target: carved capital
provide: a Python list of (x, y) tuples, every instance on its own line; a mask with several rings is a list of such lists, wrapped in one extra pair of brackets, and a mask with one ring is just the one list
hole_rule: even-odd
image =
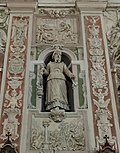
[(95, 11), (95, 13), (99, 11), (103, 12), (101, 11), (105, 10), (106, 6), (107, 6), (107, 2), (97, 2), (99, 1), (95, 2), (87, 2), (89, 1), (84, 2), (76, 1), (76, 7), (81, 11), (88, 11), (86, 12), (91, 11), (89, 12), (94, 11)]
[(15, 2), (12, 0), (7, 3), (7, 7), (12, 11), (18, 11), (19, 9), (19, 12), (26, 11), (26, 12), (31, 11), (33, 11), (35, 9), (36, 3), (36, 2), (31, 0), (30, 2), (18, 1)]

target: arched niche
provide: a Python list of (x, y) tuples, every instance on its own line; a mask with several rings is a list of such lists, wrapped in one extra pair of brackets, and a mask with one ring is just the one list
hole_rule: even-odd
[[(63, 48), (62, 46), (61, 50), (64, 55), (65, 53), (67, 57), (72, 61), (76, 61), (77, 59), (76, 55), (69, 49), (67, 48)], [(46, 61), (44, 60), (48, 57), (46, 56), (50, 56), (48, 55), (50, 54), (53, 52), (53, 48), (48, 48), (44, 50), (40, 53), (38, 60), (41, 61)]]
[[(69, 77), (65, 76), (66, 78), (67, 94), (68, 101), (70, 109), (69, 111), (75, 111), (76, 107), (77, 108), (79, 107), (77, 106), (79, 102), (77, 104), (76, 102), (76, 98), (74, 97), (78, 97), (78, 92), (77, 87), (73, 88), (73, 85), (71, 79)], [(66, 48), (61, 48), (62, 56), (62, 61), (66, 64), (69, 69), (76, 77), (76, 82), (77, 80), (77, 66), (75, 65), (71, 65), (72, 61), (76, 61), (77, 59), (75, 54), (70, 50)], [(46, 65), (48, 64), (48, 62), (52, 61), (52, 58), (53, 48), (48, 48), (41, 52), (41, 54), (39, 56), (38, 61), (40, 61)], [(44, 112), (46, 111), (45, 107), (46, 93), (46, 84), (47, 76), (43, 75), (43, 95), (41, 101), (40, 109), (43, 113)], [(40, 68), (38, 65), (38, 72)]]

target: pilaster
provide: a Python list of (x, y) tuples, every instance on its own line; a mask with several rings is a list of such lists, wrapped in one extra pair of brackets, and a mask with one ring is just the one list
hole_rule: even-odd
[(104, 27), (103, 22), (103, 12), (108, 4), (105, 1), (83, 2), (76, 1), (76, 6), (79, 10), (81, 12), (82, 22), (82, 28), (84, 44), (84, 52), (86, 57), (86, 72), (87, 76), (86, 80), (87, 84), (87, 91), (90, 91), (87, 96), (89, 100), (88, 105), (88, 115), (89, 127), (90, 141), (94, 142), (92, 147), (95, 148), (99, 149), (99, 145), (104, 141), (103, 137), (106, 135), (109, 136), (109, 141), (113, 142), (116, 146), (116, 150), (120, 150), (119, 145), (118, 145), (120, 142), (119, 137), (120, 133), (119, 132), (118, 117), (116, 111), (116, 105), (111, 75), (109, 58), (107, 44)]
[(10, 14), (9, 24), (8, 31), (8, 35), (5, 54), (4, 69), (3, 77), (2, 86), (1, 92), (3, 93), (1, 97), (1, 106), (0, 108), (1, 112), (0, 133), (0, 140), (1, 148), (4, 143), (7, 137), (6, 133), (10, 133), (11, 137), (12, 143), (16, 150), (21, 153), (25, 153), (25, 147), (27, 128), (26, 130), (27, 124), (27, 109), (28, 79), (29, 59), (31, 47), (32, 24), (33, 14), (33, 13), (36, 3), (34, 2), (20, 2), (22, 1), (17, 2), (9, 1), (7, 4)]
[(23, 2), (19, 1), (15, 2), (13, 1), (9, 1), (7, 2), (7, 6), (10, 10), (12, 12), (18, 12), (16, 13), (21, 12), (29, 12), (34, 11), (36, 4), (36, 2), (35, 2), (31, 0), (31, 1), (28, 2), (24, 1)]

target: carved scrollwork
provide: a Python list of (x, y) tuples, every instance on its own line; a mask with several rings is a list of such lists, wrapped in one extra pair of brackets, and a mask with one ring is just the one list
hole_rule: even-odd
[(75, 9), (63, 10), (65, 9), (59, 10), (58, 9), (50, 10), (40, 9), (39, 12), (40, 15), (47, 15), (52, 18), (62, 18), (67, 16), (68, 15), (76, 14), (74, 13), (76, 12)]
[(0, 8), (0, 53), (3, 53), (4, 54), (6, 45), (7, 33), (6, 35), (7, 28), (7, 24), (8, 14), (9, 16), (8, 10), (4, 8)]

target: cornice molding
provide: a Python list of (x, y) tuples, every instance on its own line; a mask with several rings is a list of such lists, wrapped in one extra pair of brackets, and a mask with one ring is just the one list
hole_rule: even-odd
[(108, 3), (108, 6), (106, 7), (111, 8), (119, 8), (120, 10), (120, 2), (118, 3)]
[(50, 1), (46, 0), (38, 0), (38, 7), (75, 7), (75, 0), (66, 0), (68, 1), (64, 0), (48, 0)]

